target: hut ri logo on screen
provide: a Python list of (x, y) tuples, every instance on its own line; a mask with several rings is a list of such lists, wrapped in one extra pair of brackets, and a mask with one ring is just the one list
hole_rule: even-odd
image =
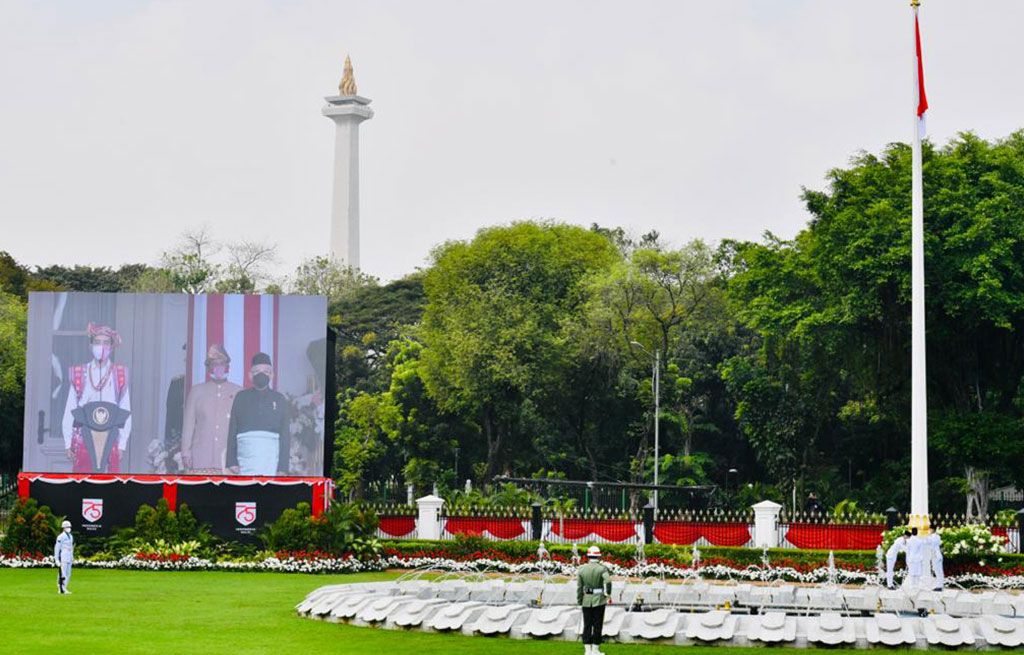
[(82, 525), (85, 530), (94, 530), (103, 527), (97, 522), (103, 517), (103, 499), (91, 498), (82, 498), (82, 516), (86, 523)]
[(236, 528), (239, 532), (250, 533), (255, 529), (249, 527), (256, 521), (257, 515), (257, 503), (252, 501), (235, 502), (235, 519), (243, 528)]

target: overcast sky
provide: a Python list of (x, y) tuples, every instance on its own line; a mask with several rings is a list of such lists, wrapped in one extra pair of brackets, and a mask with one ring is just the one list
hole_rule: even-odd
[[(654, 228), (676, 245), (696, 237), (757, 239), (765, 229), (789, 238), (806, 223), (800, 186), (820, 188), (827, 169), (843, 165), (860, 149), (874, 150), (912, 135), (912, 18), (906, 0), (549, 1), (327, 1), (205, 0), (193, 2), (0, 0), (0, 247), (29, 265), (153, 263), (182, 230), (206, 223), (223, 240), (245, 235), (279, 243), (284, 273), (308, 256), (325, 253), (329, 230), (334, 126), (320, 114), (324, 96), (336, 93), (345, 54), (351, 53), (360, 94), (372, 99), (376, 116), (361, 126), (362, 261), (366, 272), (391, 280), (424, 265), (431, 247), (446, 240), (470, 238), (479, 227), (533, 217), (624, 227), (638, 234)], [(921, 11), (931, 138), (943, 142), (964, 129), (995, 139), (1024, 126), (1023, 43), (1024, 3), (1019, 0), (925, 0)]]

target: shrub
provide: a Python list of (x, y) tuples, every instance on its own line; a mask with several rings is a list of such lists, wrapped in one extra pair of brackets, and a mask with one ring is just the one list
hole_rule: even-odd
[(336, 503), (318, 517), (312, 517), (309, 503), (300, 503), (293, 509), (285, 510), (280, 517), (266, 528), (261, 537), (266, 549), (277, 552), (319, 551), (337, 556), (350, 552), (361, 558), (373, 558), (381, 549), (374, 536), (379, 520), (374, 512), (361, 504), (350, 504)]
[(133, 537), (146, 542), (153, 542), (160, 540), (172, 543), (179, 543), (193, 540), (202, 543), (209, 543), (209, 533), (205, 526), (201, 526), (187, 504), (180, 505), (177, 511), (171, 511), (166, 499), (160, 498), (155, 506), (142, 505), (136, 513)]
[[(967, 524), (959, 526), (944, 527), (937, 530), (941, 540), (941, 548), (944, 559), (953, 564), (976, 564), (983, 566), (994, 561), (1002, 562), (1007, 554), (1005, 548), (1006, 537), (994, 536), (988, 526), (977, 524)], [(906, 526), (898, 526), (883, 534), (883, 549), (887, 550), (892, 543), (909, 528)]]
[(949, 528), (940, 528), (938, 532), (942, 541), (942, 550), (944, 554), (956, 558), (965, 558), (977, 559), (979, 565), (984, 566), (986, 557), (990, 560), (1001, 557), (1005, 552), (1005, 546), (1006, 538), (993, 535), (988, 527), (981, 525), (965, 525)]
[(180, 558), (187, 558), (197, 554), (202, 545), (196, 540), (177, 543), (169, 543), (161, 539), (159, 539), (154, 542), (144, 544), (137, 549), (136, 555), (154, 555), (164, 557), (176, 556)]
[(0, 545), (0, 552), (12, 554), (41, 554), (52, 553), (56, 536), (59, 530), (60, 519), (54, 516), (48, 506), (39, 506), (36, 500), (30, 498), (18, 500), (8, 520), (7, 530)]
[(261, 533), (261, 539), (268, 550), (277, 551), (301, 551), (316, 550), (313, 526), (310, 520), (311, 506), (307, 503), (299, 503), (296, 508), (284, 510), (280, 516)]
[[(452, 541), (390, 540), (383, 543), (386, 553), (413, 556), (446, 557), (459, 560), (482, 556), (493, 556), (512, 561), (536, 560), (539, 541), (492, 541), (479, 537), (459, 537)], [(761, 566), (764, 553), (761, 549), (734, 547), (699, 547), (703, 564), (727, 564), (734, 567)], [(829, 550), (768, 549), (768, 558), (771, 565), (808, 569), (826, 566)], [(647, 561), (662, 561), (681, 567), (692, 566), (692, 545), (648, 544), (644, 548)], [(868, 551), (834, 551), (836, 564), (841, 568), (860, 570), (875, 570), (875, 553)], [(599, 544), (606, 560), (627, 565), (635, 560), (637, 546), (627, 544)], [(572, 554), (572, 546), (565, 544), (544, 544), (553, 559), (568, 561)], [(590, 544), (578, 544), (577, 550), (582, 557)]]

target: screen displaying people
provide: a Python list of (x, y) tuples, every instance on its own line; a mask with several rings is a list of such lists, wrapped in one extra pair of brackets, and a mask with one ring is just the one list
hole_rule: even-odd
[(326, 298), (311, 296), (64, 293), (44, 292), (30, 294), (23, 469), (44, 472), (216, 475), (321, 475), (323, 471)]

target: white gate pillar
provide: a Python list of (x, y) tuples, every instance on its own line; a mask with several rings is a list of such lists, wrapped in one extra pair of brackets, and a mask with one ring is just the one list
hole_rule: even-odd
[(441, 535), (440, 516), (440, 512), (444, 504), (444, 499), (432, 494), (420, 498), (416, 500), (418, 508), (417, 535), (417, 539), (439, 540)]
[(751, 506), (754, 511), (754, 530), (753, 539), (755, 547), (779, 547), (778, 528), (778, 518), (782, 508), (781, 504), (766, 500)]

